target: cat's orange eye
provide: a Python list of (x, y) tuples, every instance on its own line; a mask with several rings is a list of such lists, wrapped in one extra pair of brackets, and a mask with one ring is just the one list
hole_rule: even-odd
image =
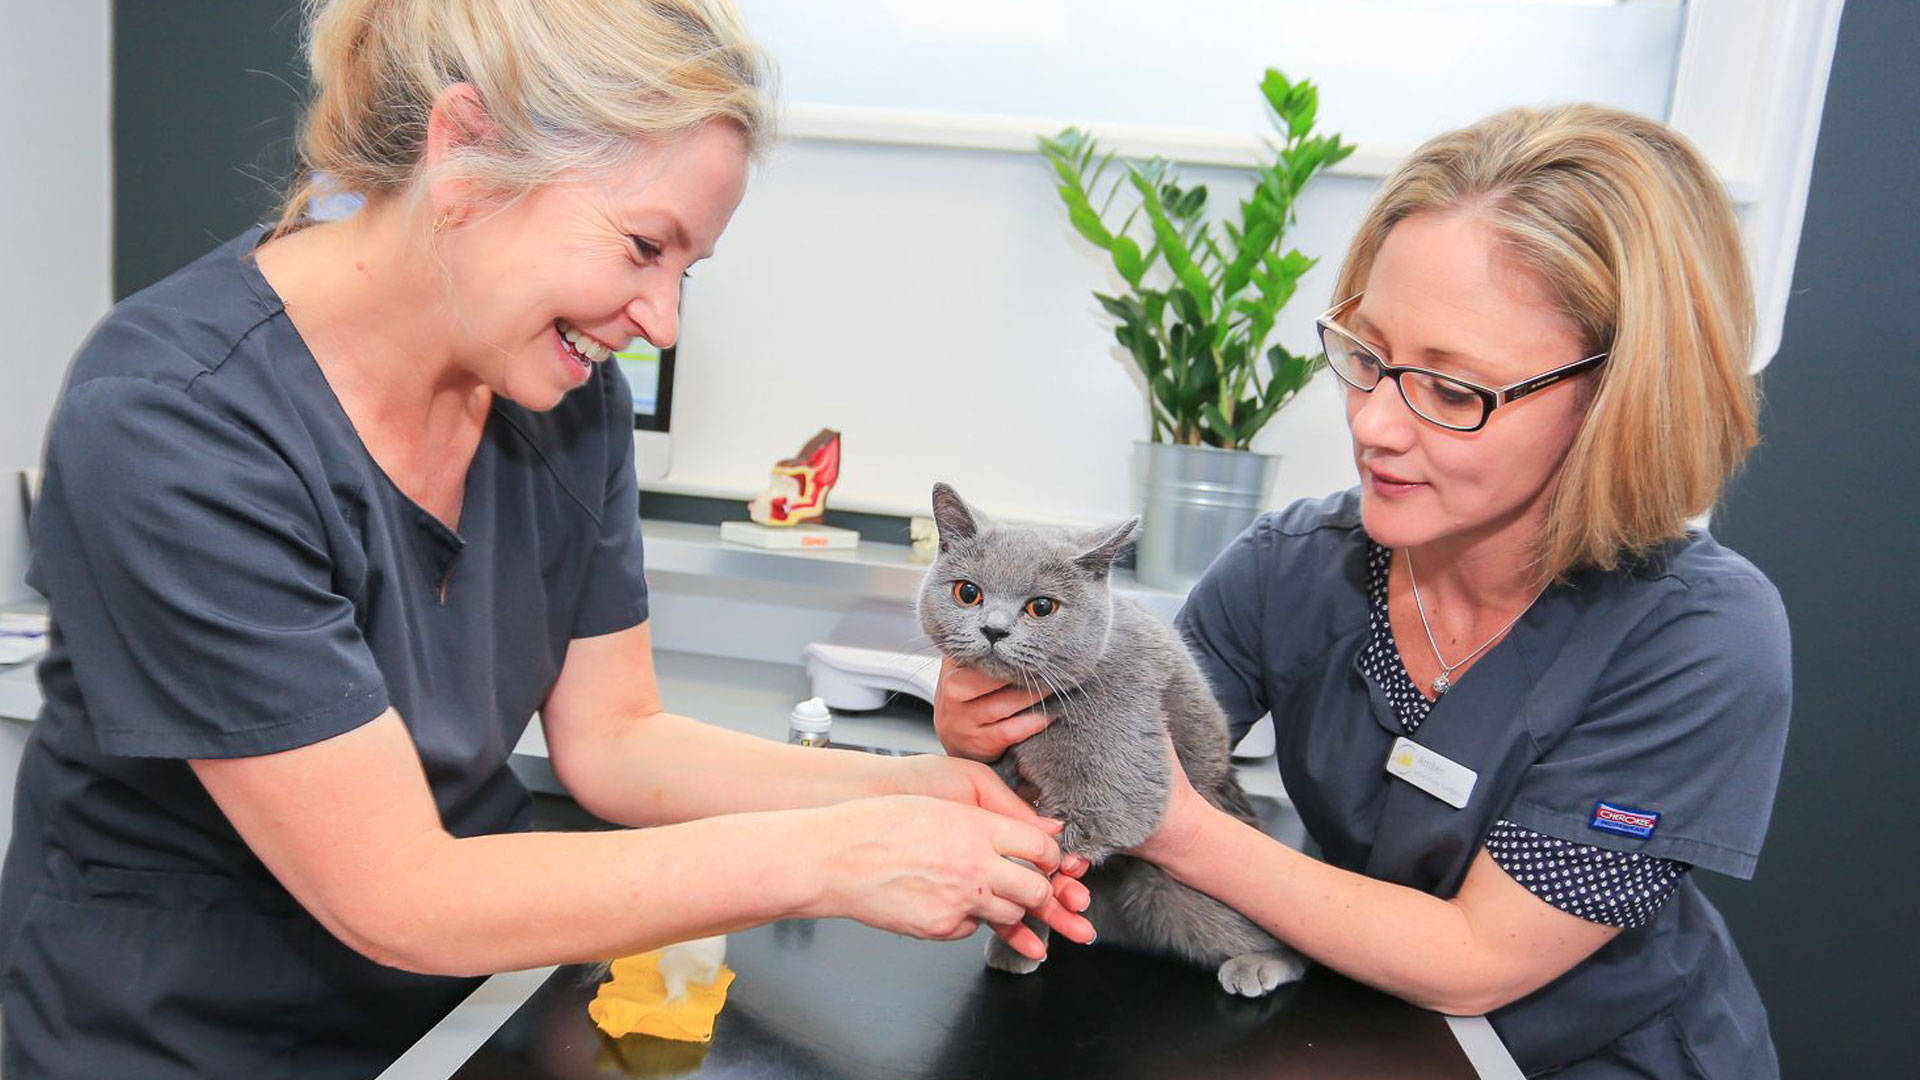
[(1043, 596), (1030, 599), (1024, 609), (1028, 615), (1038, 618), (1044, 618), (1054, 613), (1059, 607), (1058, 602), (1052, 598)]
[(978, 606), (982, 599), (982, 592), (978, 586), (968, 581), (955, 581), (953, 585), (953, 595), (957, 602), (966, 607)]

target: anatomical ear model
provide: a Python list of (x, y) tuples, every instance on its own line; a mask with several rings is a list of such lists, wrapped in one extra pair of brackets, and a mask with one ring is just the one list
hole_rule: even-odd
[(803, 445), (794, 456), (777, 462), (772, 468), (768, 488), (749, 503), (750, 516), (754, 521), (767, 526), (788, 526), (820, 518), (825, 513), (827, 496), (838, 479), (841, 449), (839, 432), (823, 428)]

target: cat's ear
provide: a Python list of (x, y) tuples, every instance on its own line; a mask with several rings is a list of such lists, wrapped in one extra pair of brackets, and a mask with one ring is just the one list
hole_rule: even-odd
[(979, 532), (976, 516), (954, 489), (942, 482), (935, 482), (932, 494), (932, 508), (938, 534), (939, 551), (946, 552), (954, 542), (973, 538)]
[(1135, 517), (1107, 531), (1095, 534), (1091, 539), (1092, 547), (1075, 558), (1075, 564), (1096, 577), (1105, 577), (1110, 571), (1113, 563), (1133, 541), (1135, 532), (1141, 521)]

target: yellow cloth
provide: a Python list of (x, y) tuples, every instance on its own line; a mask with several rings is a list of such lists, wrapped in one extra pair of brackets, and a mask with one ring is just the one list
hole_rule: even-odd
[(588, 1006), (589, 1015), (602, 1030), (614, 1038), (636, 1033), (689, 1042), (710, 1042), (717, 1014), (724, 1005), (728, 988), (735, 974), (722, 963), (713, 982), (687, 986), (684, 996), (667, 1003), (665, 982), (658, 969), (659, 951), (614, 960), (611, 966), (611, 978), (599, 987), (595, 998)]

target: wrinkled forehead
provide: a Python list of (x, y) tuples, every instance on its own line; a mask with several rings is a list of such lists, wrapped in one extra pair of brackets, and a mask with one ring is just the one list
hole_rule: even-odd
[(990, 526), (970, 541), (957, 545), (945, 558), (949, 567), (964, 575), (990, 593), (1019, 593), (1067, 589), (1078, 583), (1082, 577), (1074, 571), (1073, 559), (1082, 552), (1064, 536), (1033, 529), (1006, 530)]

